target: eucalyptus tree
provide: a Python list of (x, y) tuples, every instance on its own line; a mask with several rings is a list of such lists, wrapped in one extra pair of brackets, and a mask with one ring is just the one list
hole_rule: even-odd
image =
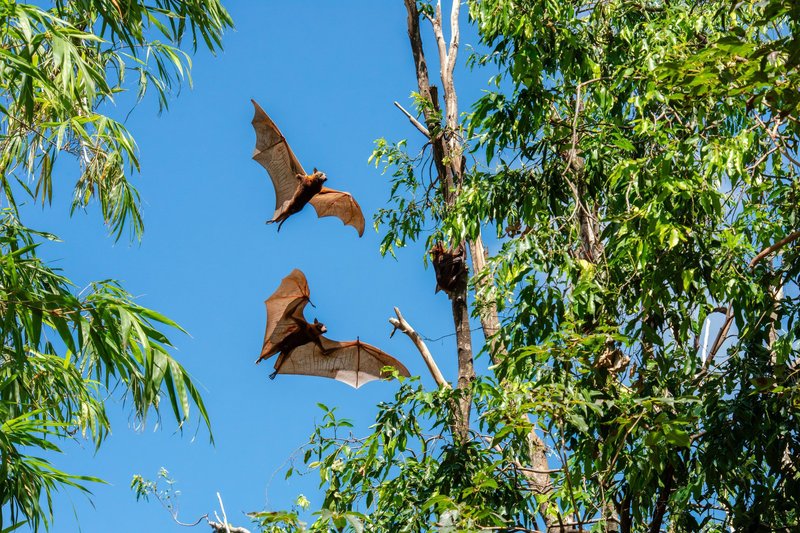
[(179, 425), (188, 419), (192, 403), (207, 426), (209, 421), (203, 402), (183, 367), (169, 353), (170, 343), (163, 329), (181, 330), (178, 325), (158, 313), (137, 305), (126, 291), (114, 281), (95, 282), (79, 293), (67, 277), (37, 258), (35, 249), (56, 236), (23, 225), (25, 199), (49, 204), (55, 179), (74, 179), (73, 211), (96, 202), (109, 231), (117, 240), (127, 233), (138, 239), (143, 229), (138, 193), (129, 178), (139, 169), (134, 139), (123, 124), (103, 112), (117, 94), (133, 89), (140, 98), (153, 91), (163, 109), (172, 90), (189, 77), (190, 58), (180, 45), (218, 50), (223, 30), (232, 24), (228, 14), (217, 0), (56, 0), (51, 3), (0, 0), (0, 180), (3, 208), (0, 218), (0, 336), (3, 342), (0, 364), (0, 529), (7, 532), (26, 522), (35, 530), (52, 522), (52, 492), (68, 484), (86, 490), (86, 483), (98, 478), (67, 473), (39, 455), (59, 451), (60, 442), (81, 435), (99, 447), (110, 430), (103, 399), (119, 385), (131, 402), (133, 414), (142, 423), (151, 410), (158, 411), (164, 398)]
[[(351, 436), (348, 422), (329, 410), (313, 434), (303, 460), (319, 473), (326, 496), (311, 525), (303, 524), (303, 508), (255, 515), (264, 530), (485, 531), (792, 531), (800, 527), (800, 390), (799, 287), (800, 193), (798, 143), (800, 7), (792, 0), (706, 1), (613, 0), (605, 2), (530, 0), (470, 0), (470, 17), (480, 33), (481, 45), (471, 58), (478, 76), (492, 68), (492, 85), (460, 123), (452, 68), (459, 48), (458, 1), (452, 5), (447, 42), (441, 4), (406, 0), (408, 33), (417, 74), (416, 113), (404, 112), (427, 142), (421, 154), (408, 150), (409, 143), (379, 141), (374, 157), (392, 170), (391, 205), (377, 216), (385, 231), (383, 252), (417, 239), (471, 247), (473, 315), (482, 321), (492, 366), (473, 379), (471, 346), (458, 341), (459, 376), (454, 388), (434, 371), (436, 354), (428, 355), (439, 389), (425, 391), (417, 381), (405, 382), (394, 400), (383, 405), (370, 435)], [(419, 24), (429, 24), (439, 61), (443, 99), (429, 80)], [(427, 348), (400, 313), (392, 322), (425, 352)], [(498, 238), (484, 264), (481, 233)], [(467, 291), (452, 296), (466, 305)]]

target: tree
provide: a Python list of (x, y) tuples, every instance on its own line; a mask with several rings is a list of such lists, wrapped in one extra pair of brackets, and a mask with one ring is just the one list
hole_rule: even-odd
[[(472, 260), (473, 315), (482, 319), (492, 373), (474, 377), (467, 328), (460, 323), (468, 292), (452, 291), (460, 370), (456, 386), (426, 392), (416, 381), (405, 382), (393, 402), (384, 403), (369, 436), (346, 436), (348, 423), (330, 409), (314, 433), (303, 459), (319, 473), (326, 497), (310, 530), (441, 531), (467, 530), (528, 531), (790, 531), (799, 527), (798, 308), (798, 78), (800, 10), (789, 0), (761, 2), (550, 2), (538, 0), (475, 0), (468, 3), (486, 51), (473, 56), (474, 64), (498, 67), (495, 89), (475, 103), (465, 126), (459, 125), (452, 66), (458, 49), (458, 1), (451, 6), (449, 46), (444, 37), (441, 5), (407, 0), (408, 26), (419, 91), (414, 100), (422, 119), (405, 114), (428, 141), (421, 155), (409, 154), (406, 143), (379, 142), (374, 157), (393, 168), (392, 206), (378, 214), (386, 230), (383, 251), (423, 237), (455, 247), (466, 241)], [(445, 109), (429, 81), (419, 27), (430, 22), (439, 58)], [(264, 530), (304, 530), (296, 512), (257, 514)], [(480, 232), (494, 231), (499, 249), (484, 264)], [(397, 326), (414, 339), (414, 331), (398, 312)], [(501, 313), (501, 328), (491, 323)]]
[(192, 402), (206, 426), (209, 422), (204, 403), (183, 367), (169, 355), (170, 343), (162, 328), (181, 330), (177, 324), (154, 311), (142, 307), (115, 281), (96, 282), (79, 294), (67, 277), (36, 258), (36, 248), (55, 236), (28, 228), (21, 222), (23, 197), (51, 203), (54, 176), (70, 172), (70, 166), (58, 162), (70, 155), (78, 162), (72, 205), (73, 211), (97, 200), (105, 223), (117, 240), (127, 227), (137, 239), (143, 232), (138, 193), (128, 178), (139, 169), (134, 139), (123, 125), (102, 112), (116, 95), (128, 89), (132, 75), (139, 99), (154, 89), (161, 107), (166, 108), (170, 91), (189, 75), (189, 55), (178, 47), (188, 38), (194, 51), (200, 43), (213, 52), (219, 48), (222, 31), (232, 23), (220, 2), (161, 0), (149, 3), (137, 1), (57, 0), (51, 7), (1, 0), (0, 7), (0, 176), (5, 204), (0, 232), (0, 299), (3, 347), (0, 359), (0, 456), (0, 529), (11, 530), (26, 522), (34, 529), (52, 522), (52, 492), (66, 484), (87, 491), (86, 482), (99, 480), (95, 477), (65, 473), (37, 454), (42, 451), (59, 451), (59, 441), (81, 435), (100, 447), (109, 430), (103, 398), (119, 384), (130, 399), (134, 416), (143, 423), (151, 409), (159, 413), (163, 396), (179, 425), (188, 419)]

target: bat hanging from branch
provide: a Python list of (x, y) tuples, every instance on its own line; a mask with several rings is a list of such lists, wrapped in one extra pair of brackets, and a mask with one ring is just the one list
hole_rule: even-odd
[(388, 378), (392, 374), (382, 371), (384, 367), (394, 367), (401, 376), (409, 377), (410, 373), (402, 363), (379, 349), (360, 340), (343, 342), (335, 341), (322, 336), (328, 329), (316, 319), (311, 324), (304, 319), (304, 308), (310, 301), (310, 294), (305, 276), (300, 270), (296, 269), (283, 279), (279, 287), (265, 302), (267, 310), (267, 323), (262, 351), (256, 363), (276, 355), (275, 371), (269, 378), (273, 378), (278, 374), (294, 374), (326, 377), (336, 379), (356, 388), (370, 381)]
[(442, 289), (450, 297), (457, 293), (465, 288), (468, 277), (466, 258), (466, 253), (463, 243), (454, 249), (448, 248), (441, 242), (436, 242), (429, 252), (435, 273), (437, 282), (435, 293)]
[(252, 122), (256, 135), (256, 143), (253, 158), (263, 166), (270, 175), (276, 194), (276, 209), (272, 219), (266, 223), (278, 223), (278, 231), (287, 218), (301, 210), (309, 202), (314, 208), (318, 217), (336, 216), (346, 225), (354, 226), (360, 237), (364, 234), (365, 221), (360, 207), (351, 194), (324, 187), (323, 184), (327, 179), (326, 175), (314, 168), (312, 175), (306, 174), (287, 142), (276, 125), (255, 101), (251, 100), (256, 110)]

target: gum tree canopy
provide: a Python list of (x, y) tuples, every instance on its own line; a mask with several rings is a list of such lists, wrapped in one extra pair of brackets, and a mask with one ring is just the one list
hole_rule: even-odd
[[(798, 291), (800, 216), (798, 129), (800, 118), (800, 6), (792, 0), (712, 1), (613, 0), (604, 2), (533, 0), (472, 0), (467, 3), (483, 44), (472, 57), (478, 76), (486, 65), (500, 70), (492, 90), (472, 105), (464, 124), (459, 121), (452, 66), (459, 48), (458, 1), (445, 17), (439, 4), (405, 0), (411, 48), (416, 66), (418, 119), (408, 113), (425, 145), (419, 156), (404, 143), (379, 142), (375, 157), (393, 171), (392, 205), (378, 215), (386, 232), (383, 251), (421, 237), (454, 248), (464, 242), (471, 251), (472, 314), (482, 322), (491, 368), (472, 374), (473, 352), (460, 317), (468, 289), (450, 293), (458, 338), (459, 379), (455, 388), (440, 379), (440, 389), (426, 392), (418, 382), (405, 382), (394, 401), (383, 404), (372, 433), (362, 438), (347, 436), (347, 422), (328, 412), (310, 441), (304, 461), (319, 471), (326, 498), (312, 525), (303, 525), (298, 512), (258, 514), (263, 529), (446, 531), (788, 531), (800, 528), (800, 338)], [(441, 67), (429, 76), (421, 36), (429, 37)], [(484, 265), (480, 232), (493, 235), (492, 253)]]
[[(27, 228), (21, 221), (25, 199), (50, 203), (53, 179), (75, 179), (73, 210), (87, 206), (95, 199), (111, 233), (118, 239), (127, 229), (138, 238), (143, 229), (138, 196), (128, 177), (139, 169), (134, 140), (123, 125), (100, 111), (116, 94), (132, 86), (141, 97), (154, 90), (162, 107), (166, 106), (168, 93), (188, 75), (189, 56), (178, 47), (188, 40), (193, 51), (199, 44), (213, 51), (219, 48), (222, 32), (232, 21), (217, 0), (61, 0), (31, 3), (0, 0), (0, 184), (2, 188), (0, 226), (0, 387), (0, 530), (10, 530), (26, 521), (34, 530), (51, 521), (51, 492), (64, 484), (85, 489), (84, 482), (98, 479), (65, 473), (39, 456), (42, 451), (58, 451), (57, 442), (80, 433), (100, 445), (110, 429), (102, 401), (118, 383), (130, 399), (134, 416), (142, 422), (151, 409), (159, 410), (162, 394), (179, 424), (188, 419), (192, 402), (206, 425), (209, 419), (202, 401), (184, 369), (168, 354), (169, 341), (161, 329), (180, 327), (162, 315), (135, 304), (132, 297), (113, 281), (98, 282), (79, 293), (69, 280), (36, 257), (36, 247), (55, 236)], [(58, 164), (65, 158), (73, 159), (71, 165)]]

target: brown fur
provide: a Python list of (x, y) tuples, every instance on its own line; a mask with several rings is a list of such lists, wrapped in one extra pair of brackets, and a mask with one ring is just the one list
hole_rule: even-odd
[(268, 222), (270, 223), (278, 223), (278, 231), (286, 219), (302, 210), (308, 202), (322, 190), (323, 184), (327, 179), (325, 174), (315, 169), (311, 175), (297, 175), (298, 182), (297, 187), (291, 199), (283, 204), (278, 215)]
[(311, 343), (315, 343), (324, 354), (325, 352), (320, 339), (321, 335), (327, 331), (326, 327), (316, 319), (311, 323), (295, 318), (296, 329), (292, 331), (262, 357), (265, 358), (278, 353), (280, 354), (275, 366), (275, 372), (269, 376), (272, 380), (276, 376), (282, 364), (292, 351), (301, 346)]
[(436, 292), (443, 290), (450, 296), (458, 292), (466, 286), (467, 274), (466, 254), (463, 244), (454, 249), (446, 248), (443, 243), (437, 242), (430, 250), (430, 256), (436, 276), (437, 283)]

